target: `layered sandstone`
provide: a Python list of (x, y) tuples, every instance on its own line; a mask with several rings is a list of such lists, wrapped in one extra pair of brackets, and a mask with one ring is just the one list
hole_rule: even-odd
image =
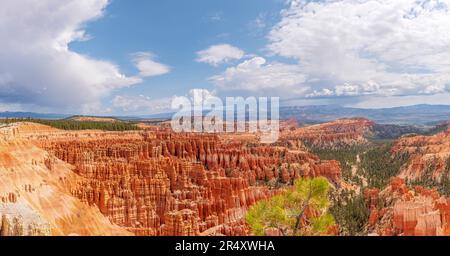
[(450, 178), (450, 166), (448, 166), (448, 160), (450, 156), (450, 131), (445, 131), (432, 136), (415, 136), (403, 137), (396, 142), (392, 150), (393, 154), (408, 154), (410, 159), (407, 165), (401, 170), (400, 177), (410, 180), (431, 179), (437, 181), (442, 181), (443, 176), (444, 177)]
[(197, 134), (177, 134), (161, 128), (142, 131), (118, 132), (86, 131), (67, 132), (29, 123), (23, 123), (0, 130), (3, 138), (0, 154), (0, 199), (0, 218), (4, 224), (0, 230), (9, 235), (51, 234), (62, 235), (76, 234), (83, 235), (112, 235), (123, 234), (152, 235), (248, 235), (244, 217), (247, 209), (254, 203), (279, 193), (299, 177), (325, 176), (336, 186), (340, 186), (340, 167), (337, 161), (322, 161), (316, 156), (306, 151), (256, 144), (255, 136), (250, 134), (219, 135)]
[[(450, 199), (443, 197), (434, 189), (428, 189), (418, 186), (413, 189), (409, 189), (401, 178), (394, 178), (389, 186), (381, 192), (372, 190), (367, 190), (365, 194), (367, 202), (372, 211), (369, 220), (369, 231), (381, 235), (425, 236), (450, 235)], [(377, 205), (374, 201), (384, 202), (384, 205)]]
[(71, 190), (72, 185), (84, 179), (74, 173), (71, 166), (57, 159), (44, 150), (34, 145), (30, 141), (19, 138), (18, 134), (19, 126), (3, 127), (0, 132), (3, 136), (0, 140), (0, 235), (6, 236), (29, 235), (130, 235), (131, 233), (120, 227), (111, 223), (97, 208), (88, 205), (72, 195)]
[(282, 147), (259, 146), (247, 147), (243, 142), (230, 142), (215, 135), (187, 134), (142, 131), (117, 134), (113, 133), (96, 134), (80, 133), (76, 136), (49, 136), (44, 139), (38, 138), (37, 143), (58, 158), (74, 166), (74, 172), (85, 178), (71, 193), (90, 205), (96, 205), (113, 223), (124, 227), (138, 235), (198, 235), (202, 233), (233, 235), (245, 235), (247, 231), (243, 220), (247, 208), (259, 200), (265, 199), (281, 190), (269, 187), (279, 184), (290, 185), (294, 179), (304, 176), (327, 176), (335, 185), (340, 183), (340, 165), (334, 161), (322, 161), (312, 154), (302, 151), (291, 151)]
[(297, 128), (295, 124), (291, 121), (284, 125), (283, 127), (287, 127), (282, 132), (280, 141), (292, 147), (301, 148), (304, 146), (316, 148), (337, 149), (358, 145), (362, 145), (368, 142), (367, 138), (373, 136), (373, 132), (372, 129), (374, 125), (372, 121), (362, 118), (355, 118), (353, 119), (341, 119), (331, 122), (315, 125)]

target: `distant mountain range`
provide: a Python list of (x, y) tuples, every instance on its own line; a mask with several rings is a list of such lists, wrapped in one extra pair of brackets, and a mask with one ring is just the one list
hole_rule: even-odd
[(72, 115), (59, 114), (49, 113), (45, 113), (25, 112), (12, 112), (6, 111), (8, 112), (0, 112), (0, 118), (25, 118), (44, 119), (63, 119), (71, 116)]
[[(296, 118), (298, 122), (306, 124), (312, 124), (321, 123), (334, 120), (341, 118), (363, 117), (374, 121), (380, 124), (417, 125), (425, 126), (438, 124), (450, 120), (450, 105), (428, 105), (424, 104), (411, 106), (377, 109), (370, 109), (343, 107), (334, 105), (295, 106), (280, 107), (280, 119)], [(0, 118), (27, 118), (50, 119), (61, 119), (70, 117), (72, 115), (58, 114), (49, 114), (29, 112), (0, 112)], [(173, 113), (163, 113), (165, 114), (129, 116), (111, 116), (115, 118), (125, 120), (142, 120), (165, 119), (170, 119)]]
[(317, 106), (304, 106), (282, 107), (280, 110), (280, 118), (285, 119), (296, 118), (299, 122), (309, 124), (320, 123), (335, 120), (340, 118), (363, 117), (381, 124), (417, 125), (433, 125), (450, 120), (450, 105), (429, 105), (423, 104), (421, 105), (417, 105), (401, 107), (374, 109), (351, 108), (331, 105)]

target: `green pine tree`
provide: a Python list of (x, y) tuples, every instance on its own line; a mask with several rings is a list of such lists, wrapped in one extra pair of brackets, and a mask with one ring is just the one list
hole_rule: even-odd
[[(269, 228), (276, 228), (284, 235), (326, 235), (329, 228), (335, 224), (333, 216), (327, 212), (330, 205), (328, 198), (328, 194), (330, 187), (328, 180), (322, 177), (311, 179), (300, 179), (294, 182), (294, 188), (280, 195), (273, 197), (269, 200), (260, 202), (251, 207), (247, 213), (246, 220), (250, 227), (253, 234), (259, 236), (266, 235), (265, 231)], [(317, 213), (315, 217), (307, 216), (307, 213), (313, 211)]]

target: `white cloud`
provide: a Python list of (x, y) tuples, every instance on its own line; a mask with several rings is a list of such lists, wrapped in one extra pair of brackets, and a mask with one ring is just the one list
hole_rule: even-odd
[(442, 93), (450, 84), (450, 25), (449, 0), (398, 0), (394, 1), (380, 0), (335, 0), (315, 1), (292, 0), (289, 8), (282, 12), (282, 20), (273, 28), (268, 37), (270, 42), (267, 48), (273, 54), (295, 59), (304, 74), (314, 81), (322, 81), (318, 88), (313, 88), (309, 96), (324, 94), (336, 96), (370, 94), (389, 95)]
[(146, 52), (138, 52), (140, 53), (135, 53), (133, 56), (133, 60), (136, 66), (140, 72), (140, 76), (143, 77), (148, 77), (162, 75), (167, 73), (170, 72), (170, 68), (167, 66), (163, 64), (156, 62), (153, 60), (154, 58), (153, 54)]
[(258, 57), (246, 61), (234, 67), (230, 67), (224, 73), (210, 78), (221, 91), (243, 91), (260, 94), (310, 98), (320, 97), (361, 96), (376, 95), (380, 96), (421, 95), (440, 94), (450, 90), (450, 0), (325, 0), (319, 1), (291, 0), (286, 10), (281, 11), (281, 20), (271, 30), (267, 37), (269, 41), (267, 48), (270, 57), (282, 57), (291, 59), (289, 64), (271, 61)]
[(137, 64), (141, 72), (140, 76), (125, 76), (116, 65), (108, 61), (100, 60), (71, 51), (68, 46), (71, 42), (90, 39), (83, 29), (86, 23), (102, 17), (109, 0), (41, 0), (37, 1), (31, 0), (2, 0), (0, 12), (0, 101), (6, 104), (20, 104), (51, 109), (59, 112), (68, 111), (77, 111), (81, 109), (92, 109), (92, 106), (98, 106), (101, 99), (109, 94), (114, 90), (140, 83), (143, 76), (159, 74), (166, 70), (162, 66), (148, 58), (142, 58)]
[(255, 57), (245, 61), (234, 67), (227, 68), (225, 72), (219, 75), (211, 77), (210, 79), (217, 87), (221, 91), (247, 91), (256, 94), (272, 92), (280, 96), (286, 96), (294, 94), (303, 94), (307, 89), (301, 85), (305, 82), (306, 77), (301, 72), (298, 66), (279, 63), (266, 63), (266, 59), (259, 57)]
[(226, 63), (232, 60), (238, 60), (244, 57), (244, 51), (228, 44), (220, 44), (218, 45), (214, 45), (204, 50), (197, 52), (198, 57), (195, 61), (209, 64), (213, 66), (217, 66), (221, 64)]

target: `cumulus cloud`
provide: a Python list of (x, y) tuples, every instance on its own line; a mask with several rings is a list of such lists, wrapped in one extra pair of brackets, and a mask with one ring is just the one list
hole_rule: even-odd
[(390, 1), (368, 0), (312, 1), (292, 0), (288, 9), (282, 12), (282, 20), (273, 28), (268, 37), (270, 41), (268, 48), (273, 54), (298, 60), (303, 72), (313, 79), (331, 82), (329, 88), (320, 88), (334, 91), (333, 95), (357, 95), (370, 93), (392, 95), (418, 93), (440, 93), (449, 85), (450, 57), (450, 16), (448, 0), (402, 0)]
[(134, 63), (140, 72), (140, 76), (143, 77), (148, 77), (162, 75), (167, 73), (170, 72), (170, 68), (166, 65), (157, 62), (152, 59), (154, 59), (154, 55), (150, 53), (146, 52), (138, 52), (133, 55), (133, 59)]
[(302, 85), (304, 84), (306, 78), (304, 74), (301, 73), (301, 69), (296, 65), (290, 65), (276, 62), (272, 63), (267, 63), (266, 59), (261, 57), (255, 57), (241, 63), (235, 67), (229, 67), (222, 74), (211, 77), (209, 80), (213, 82), (220, 91), (232, 91), (241, 92), (246, 91), (252, 93), (252, 95), (271, 92), (281, 96), (285, 96), (295, 94), (302, 94), (308, 89)]
[(100, 99), (108, 95), (111, 91), (143, 82), (142, 77), (151, 75), (160, 74), (166, 71), (163, 66), (158, 65), (147, 56), (141, 56), (136, 63), (142, 74), (135, 76), (125, 76), (115, 64), (108, 61), (100, 60), (71, 51), (68, 46), (71, 42), (90, 39), (83, 29), (86, 23), (102, 17), (109, 0), (42, 0), (38, 1), (30, 0), (17, 1), (13, 0), (3, 0), (0, 9), (0, 61), (0, 101), (9, 104), (24, 104), (55, 109), (60, 112), (66, 109), (90, 109), (94, 106), (98, 106)]
[(232, 60), (238, 60), (244, 57), (244, 51), (228, 44), (221, 44), (217, 45), (214, 45), (204, 50), (197, 52), (198, 57), (195, 61), (209, 64), (213, 66), (217, 66), (221, 64), (226, 63)]
[(266, 47), (270, 56), (289, 58), (289, 64), (265, 60), (259, 57), (244, 62), (234, 67), (229, 68), (223, 73), (210, 79), (222, 90), (239, 90), (263, 93), (271, 96), (273, 92), (281, 94), (289, 91), (291, 96), (297, 96), (306, 98), (373, 95), (389, 96), (437, 94), (450, 90), (450, 83), (450, 0), (329, 0), (316, 1), (298, 0), (290, 0), (286, 9), (281, 12), (281, 19), (271, 30), (267, 36), (269, 42)]

